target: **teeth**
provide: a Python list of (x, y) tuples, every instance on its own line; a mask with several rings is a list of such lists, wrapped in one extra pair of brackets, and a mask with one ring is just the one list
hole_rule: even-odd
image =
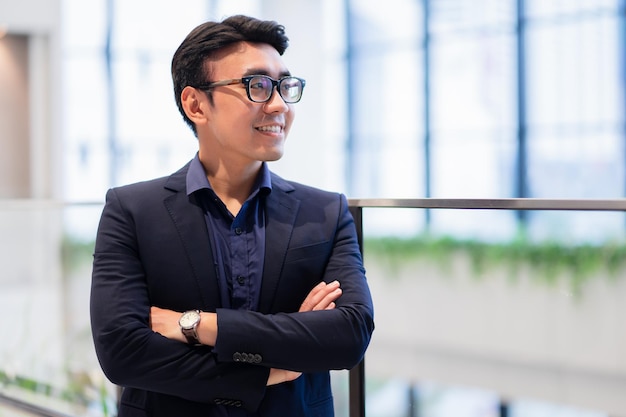
[(282, 130), (280, 126), (273, 125), (275, 126), (266, 126), (258, 127), (257, 130), (261, 131), (265, 131), (269, 132), (278, 133)]

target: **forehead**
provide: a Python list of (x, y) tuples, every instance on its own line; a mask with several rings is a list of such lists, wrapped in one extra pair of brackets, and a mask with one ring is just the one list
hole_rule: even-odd
[(255, 74), (266, 74), (271, 76), (278, 77), (289, 73), (285, 64), (280, 54), (271, 45), (262, 43), (239, 42), (219, 50), (207, 63), (210, 75), (211, 73), (214, 79), (231, 78), (236, 78), (254, 73)]

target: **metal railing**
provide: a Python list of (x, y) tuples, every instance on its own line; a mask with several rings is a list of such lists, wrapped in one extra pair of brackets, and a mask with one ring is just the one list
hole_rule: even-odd
[[(570, 211), (626, 211), (626, 199), (542, 199), (520, 198), (498, 199), (454, 199), (432, 198), (404, 199), (361, 199), (353, 198), (348, 200), (350, 209), (355, 221), (360, 248), (363, 252), (363, 208), (403, 208), (426, 209), (507, 210), (547, 210)], [(365, 417), (365, 368), (364, 360), (349, 372), (349, 417)], [(509, 416), (508, 403), (501, 402), (499, 409), (500, 417)]]
[(26, 401), (17, 399), (0, 393), (0, 404), (6, 407), (18, 410), (23, 413), (38, 417), (77, 417), (72, 415), (63, 413)]

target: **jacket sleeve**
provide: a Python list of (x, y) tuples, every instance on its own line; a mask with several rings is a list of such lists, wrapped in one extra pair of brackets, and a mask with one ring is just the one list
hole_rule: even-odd
[[(264, 366), (306, 372), (316, 372), (334, 369), (350, 369), (362, 359), (374, 329), (372, 300), (366, 279), (353, 218), (349, 211), (345, 196), (335, 194), (337, 198), (326, 211), (319, 225), (312, 221), (305, 222), (303, 234), (308, 236), (326, 230), (320, 244), (309, 245), (304, 252), (302, 247), (292, 248), (286, 255), (281, 276), (281, 286), (286, 279), (292, 282), (303, 278), (295, 275), (317, 267), (313, 263), (322, 263), (322, 279), (326, 282), (339, 281), (343, 292), (333, 310), (305, 312), (276, 312), (272, 314), (263, 314), (256, 312), (218, 309), (218, 336), (215, 348), (219, 361), (225, 363), (255, 358)], [(285, 293), (283, 298), (293, 298), (295, 294)], [(297, 299), (298, 306), (304, 299)], [(299, 264), (299, 268), (291, 267)]]
[(225, 399), (239, 401), (245, 409), (253, 410), (257, 408), (265, 394), (265, 386), (269, 372), (268, 368), (241, 363), (219, 363), (211, 347), (194, 347), (168, 339), (152, 331), (149, 324), (150, 302), (148, 280), (144, 271), (141, 249), (137, 242), (137, 214), (126, 206), (127, 201), (120, 199), (117, 190), (108, 191), (97, 234), (94, 257), (90, 303), (91, 323), (95, 349), (102, 368), (107, 377), (115, 384), (126, 387), (133, 387), (180, 397), (192, 401), (207, 403), (215, 403)]

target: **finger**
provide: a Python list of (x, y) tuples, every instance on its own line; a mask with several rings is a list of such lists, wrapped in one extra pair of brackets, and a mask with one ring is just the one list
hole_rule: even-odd
[(305, 311), (311, 311), (313, 307), (317, 304), (324, 294), (323, 291), (327, 285), (326, 283), (322, 281), (311, 290), (301, 305), (300, 312)]
[(322, 282), (312, 289), (304, 301), (301, 305), (300, 312), (307, 311), (317, 310), (322, 309), (329, 303), (326, 301), (322, 308), (319, 303), (323, 303), (325, 298), (329, 296), (334, 291), (339, 288), (339, 281), (334, 281), (328, 284)]
[(327, 285), (324, 281), (322, 281), (313, 288), (309, 293), (306, 298), (310, 300), (314, 298), (319, 294), (323, 292)]
[(323, 299), (318, 302), (312, 309), (313, 311), (328, 309), (331, 303), (335, 304), (334, 303), (342, 294), (341, 288), (337, 288), (334, 290), (326, 294)]

